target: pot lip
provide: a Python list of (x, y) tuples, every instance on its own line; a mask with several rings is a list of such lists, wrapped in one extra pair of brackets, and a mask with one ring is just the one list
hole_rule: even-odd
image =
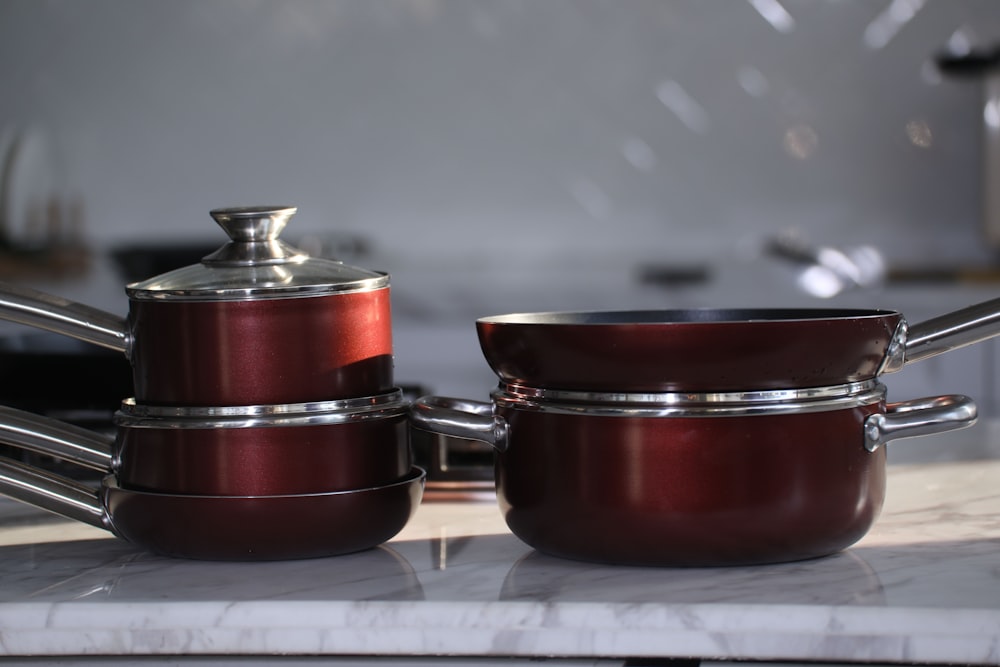
[(690, 309), (638, 310), (553, 311), (513, 313), (481, 317), (476, 320), (477, 325), (558, 326), (617, 326), (764, 325), (783, 324), (791, 322), (817, 322), (828, 320), (882, 319), (888, 317), (901, 317), (901, 313), (895, 310), (836, 308), (696, 308)]
[(130, 300), (160, 302), (172, 301), (181, 302), (215, 302), (252, 301), (274, 299), (306, 298), (374, 291), (389, 288), (390, 276), (387, 272), (373, 272), (374, 276), (349, 282), (333, 282), (302, 285), (282, 285), (275, 281), (263, 280), (260, 285), (226, 288), (172, 289), (161, 289), (148, 282), (128, 284), (125, 289)]
[(875, 379), (830, 386), (752, 391), (718, 392), (647, 392), (643, 393), (570, 391), (536, 388), (501, 382), (491, 395), (496, 406), (562, 414), (635, 417), (708, 417), (795, 414), (857, 408), (881, 403), (885, 400), (886, 386)]
[(139, 404), (133, 397), (125, 399), (114, 416), (115, 426), (135, 428), (172, 428), (189, 429), (319, 425), (343, 423), (392, 418), (407, 414), (409, 405), (400, 388), (375, 395), (355, 398), (299, 403), (232, 406), (186, 407)]

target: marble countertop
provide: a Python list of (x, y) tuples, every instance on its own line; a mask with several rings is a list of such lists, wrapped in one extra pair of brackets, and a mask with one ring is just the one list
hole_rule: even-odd
[(1000, 424), (987, 422), (961, 432), (916, 440), (919, 462), (907, 459), (908, 443), (894, 443), (886, 506), (876, 526), (855, 547), (834, 556), (806, 562), (745, 568), (687, 569), (613, 567), (554, 559), (533, 551), (508, 532), (494, 502), (425, 502), (403, 532), (384, 546), (364, 553), (325, 559), (267, 563), (216, 563), (173, 560), (150, 555), (97, 529), (52, 518), (42, 512), (0, 498), (0, 656), (49, 655), (277, 655), (695, 657), (710, 659), (972, 663), (1000, 663)]

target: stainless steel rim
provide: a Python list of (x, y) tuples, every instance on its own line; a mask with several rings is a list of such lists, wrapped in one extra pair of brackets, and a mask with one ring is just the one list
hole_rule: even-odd
[(706, 393), (660, 392), (640, 393), (570, 391), (534, 388), (521, 385), (503, 383), (491, 394), (496, 406), (546, 412), (579, 415), (635, 417), (710, 417), (791, 414), (826, 411), (866, 406), (885, 401), (886, 387), (875, 379), (841, 385), (795, 389)]
[(154, 406), (138, 404), (133, 397), (123, 401), (114, 418), (115, 425), (136, 428), (230, 428), (332, 424), (396, 417), (408, 413), (408, 403), (403, 397), (402, 390), (398, 388), (386, 393), (365, 397), (316, 402), (264, 405), (201, 407)]
[(125, 288), (129, 299), (143, 301), (173, 301), (196, 302), (200, 301), (215, 302), (302, 298), (319, 297), (373, 291), (387, 288), (391, 282), (388, 273), (380, 276), (348, 283), (336, 283), (289, 287), (284, 287), (278, 284), (270, 284), (259, 287), (254, 287), (201, 290), (158, 290), (138, 289), (130, 285)]

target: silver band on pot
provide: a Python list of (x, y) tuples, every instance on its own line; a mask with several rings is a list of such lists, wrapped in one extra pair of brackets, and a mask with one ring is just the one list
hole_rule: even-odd
[[(371, 291), (389, 287), (389, 275), (383, 272), (373, 277), (347, 282), (333, 282), (302, 285), (291, 284), (291, 274), (282, 266), (253, 267), (259, 284), (252, 286), (226, 288), (166, 289), (155, 283), (148, 281), (140, 288), (138, 283), (127, 285), (126, 291), (130, 299), (146, 301), (177, 301), (194, 302), (198, 301), (215, 302), (302, 298)], [(246, 269), (238, 271), (228, 269), (233, 275), (245, 280)]]
[(572, 391), (534, 388), (521, 385), (501, 383), (491, 395), (496, 406), (568, 414), (584, 414), (596, 416), (651, 417), (701, 417), (767, 415), (816, 412), (865, 406), (884, 401), (886, 392), (885, 386), (873, 379), (865, 381), (822, 387), (773, 390), (708, 393), (662, 392), (637, 393)]
[(343, 423), (398, 416), (408, 413), (408, 402), (403, 398), (402, 389), (398, 389), (372, 396), (316, 402), (267, 405), (200, 407), (179, 407), (138, 404), (131, 398), (124, 400), (114, 417), (114, 423), (119, 426), (138, 428), (231, 428), (273, 426), (292, 426)]

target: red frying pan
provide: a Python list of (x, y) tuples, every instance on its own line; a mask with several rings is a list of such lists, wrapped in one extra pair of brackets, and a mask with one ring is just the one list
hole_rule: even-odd
[(306, 558), (339, 555), (375, 547), (397, 534), (414, 514), (422, 497), (425, 472), (416, 467), (404, 478), (392, 484), (363, 489), (323, 493), (264, 496), (222, 496), (155, 493), (123, 489), (108, 475), (96, 491), (82, 484), (0, 457), (0, 493), (73, 519), (106, 529), (126, 540), (155, 553), (177, 557), (214, 560), (270, 560)]
[(899, 369), (905, 364), (1000, 334), (1000, 299), (995, 299), (915, 325), (908, 325), (900, 312), (881, 310), (800, 309), (687, 310), (510, 314), (483, 318), (475, 323), (485, 359), (502, 382), (542, 388), (608, 391), (726, 391), (799, 388), (862, 381)]

